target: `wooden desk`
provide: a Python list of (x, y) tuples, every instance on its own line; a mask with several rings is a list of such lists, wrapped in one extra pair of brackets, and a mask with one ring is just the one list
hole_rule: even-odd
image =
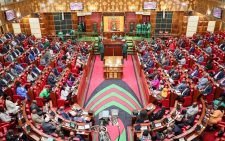
[[(143, 126), (147, 126), (148, 130), (153, 131), (160, 131), (167, 128), (168, 124), (172, 123), (170, 122), (166, 123), (164, 122), (166, 118), (167, 118), (171, 117), (173, 121), (175, 117), (175, 116), (172, 115), (177, 112), (176, 111), (178, 105), (178, 101), (175, 101), (175, 105), (174, 107), (168, 115), (168, 116), (162, 118), (162, 119), (154, 121), (154, 124), (160, 124), (161, 122), (161, 126), (153, 128), (150, 128), (151, 123), (142, 123), (139, 125)], [(134, 124), (133, 127), (133, 130), (134, 140), (138, 140), (136, 139), (142, 135), (142, 131), (138, 131), (134, 129), (136, 128), (134, 128), (137, 124)]]
[[(44, 138), (46, 139), (50, 138), (54, 138), (54, 141), (64, 141), (60, 138), (55, 138), (42, 132), (34, 126), (28, 118), (26, 112), (26, 100), (23, 101), (22, 110), (22, 118), (18, 120), (19, 125), (21, 126), (24, 132), (28, 137), (30, 139), (34, 141), (39, 141)], [(29, 125), (31, 128), (30, 132), (28, 132), (25, 126), (25, 125)], [(22, 123), (22, 120), (20, 120), (24, 118), (25, 119), (25, 123)]]
[(205, 126), (200, 130), (201, 131), (197, 133), (195, 130), (197, 126), (198, 125), (202, 124), (202, 121), (204, 117), (206, 114), (206, 106), (204, 101), (201, 97), (202, 108), (202, 112), (200, 117), (197, 123), (188, 130), (185, 132), (179, 135), (174, 137), (173, 139), (177, 139), (184, 138), (189, 141), (190, 141), (199, 136), (204, 130), (207, 125), (207, 122), (206, 125), (202, 125)]
[[(89, 125), (91, 127), (93, 125), (94, 117), (89, 115), (82, 115), (86, 117), (84, 118), (88, 118), (90, 119), (89, 123), (88, 120), (86, 123), (82, 122), (81, 123), (74, 121), (64, 119), (61, 115), (58, 115), (55, 108), (53, 108), (52, 101), (50, 101), (49, 104), (50, 107), (49, 107), (51, 111), (53, 111), (55, 113), (56, 117), (62, 119), (63, 122), (61, 124), (63, 129), (69, 131), (73, 131), (77, 134), (80, 134), (84, 136), (84, 139), (85, 137), (88, 141), (91, 140), (92, 140), (91, 134), (91, 130), (89, 129), (78, 129), (78, 126), (82, 126)], [(75, 103), (71, 107), (75, 106), (81, 109), (82, 109), (79, 105)], [(73, 123), (75, 126), (73, 129), (70, 125), (70, 123)], [(54, 119), (54, 121), (57, 125), (61, 125), (56, 121)]]
[(123, 41), (119, 40), (114, 40), (114, 41), (110, 39), (105, 39), (103, 40), (104, 48), (104, 56), (122, 56), (122, 46), (124, 43)]
[(118, 31), (113, 31), (111, 32), (103, 32), (103, 36), (107, 38), (111, 39), (112, 35), (117, 35), (119, 38), (120, 35), (124, 36), (126, 34), (124, 32)]
[(104, 78), (107, 79), (122, 79), (123, 75), (123, 69), (122, 60), (122, 56), (106, 56), (104, 60)]

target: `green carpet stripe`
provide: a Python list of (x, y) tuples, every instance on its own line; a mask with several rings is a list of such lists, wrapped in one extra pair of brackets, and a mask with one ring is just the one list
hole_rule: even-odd
[(103, 97), (99, 100), (97, 100), (99, 101), (95, 103), (90, 109), (92, 110), (98, 105), (105, 100), (110, 98), (111, 97), (115, 96), (116, 97), (120, 99), (129, 105), (134, 109), (137, 109), (135, 107), (131, 102), (127, 101), (127, 99), (118, 94), (114, 92), (110, 93), (107, 95)]
[(119, 137), (114, 141), (118, 141), (119, 138), (119, 141), (126, 141), (127, 140), (126, 137), (126, 130), (125, 127), (121, 135), (120, 134), (120, 139)]
[(86, 106), (87, 108), (88, 106), (92, 101), (103, 93), (110, 89), (115, 88), (121, 91), (126, 94), (138, 104), (139, 108), (141, 108), (140, 104), (139, 103), (136, 99), (137, 98), (132, 97), (134, 96), (132, 95), (124, 89), (119, 86), (115, 84), (112, 84), (108, 86), (103, 89), (94, 95), (88, 102)]
[(96, 111), (94, 112), (95, 116), (98, 114), (99, 114), (99, 112), (103, 111), (103, 110), (112, 106), (115, 106), (125, 111), (129, 114), (131, 115), (133, 113), (128, 109), (126, 109), (128, 108), (124, 106), (117, 102), (113, 101), (110, 102), (106, 104)]
[(94, 138), (93, 136), (94, 140), (95, 141), (96, 141), (96, 132), (94, 132)]
[(133, 141), (133, 137), (131, 128), (129, 128), (130, 132), (129, 130), (130, 141)]

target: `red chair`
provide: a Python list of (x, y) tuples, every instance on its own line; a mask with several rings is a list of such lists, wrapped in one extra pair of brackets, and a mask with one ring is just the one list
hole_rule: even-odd
[(209, 103), (209, 104), (213, 102), (214, 98), (214, 94), (216, 89), (216, 86), (213, 86), (213, 89), (211, 93), (207, 95), (204, 96), (205, 100), (206, 98), (207, 103)]
[(13, 95), (13, 100), (14, 102), (18, 101), (19, 105), (22, 101), (23, 99), (24, 101), (24, 98), (18, 95)]
[(44, 98), (40, 97), (36, 97), (37, 105), (37, 106), (42, 107), (44, 106)]
[(185, 96), (184, 99), (184, 101), (183, 106), (186, 107), (192, 105), (192, 99), (193, 91), (192, 89), (189, 96)]
[(162, 105), (166, 108), (170, 108), (170, 95), (171, 95), (169, 91), (168, 90), (168, 94), (166, 98), (167, 99), (161, 100)]
[(57, 106), (58, 108), (62, 106), (63, 106), (64, 108), (65, 104), (66, 101), (62, 99), (58, 99), (57, 102)]

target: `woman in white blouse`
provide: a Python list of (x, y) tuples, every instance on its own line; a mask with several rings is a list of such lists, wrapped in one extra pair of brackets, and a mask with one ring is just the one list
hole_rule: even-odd
[(6, 99), (5, 103), (6, 105), (7, 113), (12, 114), (16, 114), (19, 110), (20, 106), (17, 106), (17, 102), (15, 103), (13, 103), (10, 96), (7, 96)]

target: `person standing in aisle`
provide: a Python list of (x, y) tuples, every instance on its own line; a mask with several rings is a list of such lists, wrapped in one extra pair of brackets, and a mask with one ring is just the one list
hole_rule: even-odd
[(127, 61), (127, 52), (128, 46), (127, 42), (125, 42), (122, 47), (122, 50), (123, 60), (126, 58)]
[(101, 60), (102, 62), (104, 59), (104, 46), (102, 42), (100, 42), (99, 47), (100, 54)]

